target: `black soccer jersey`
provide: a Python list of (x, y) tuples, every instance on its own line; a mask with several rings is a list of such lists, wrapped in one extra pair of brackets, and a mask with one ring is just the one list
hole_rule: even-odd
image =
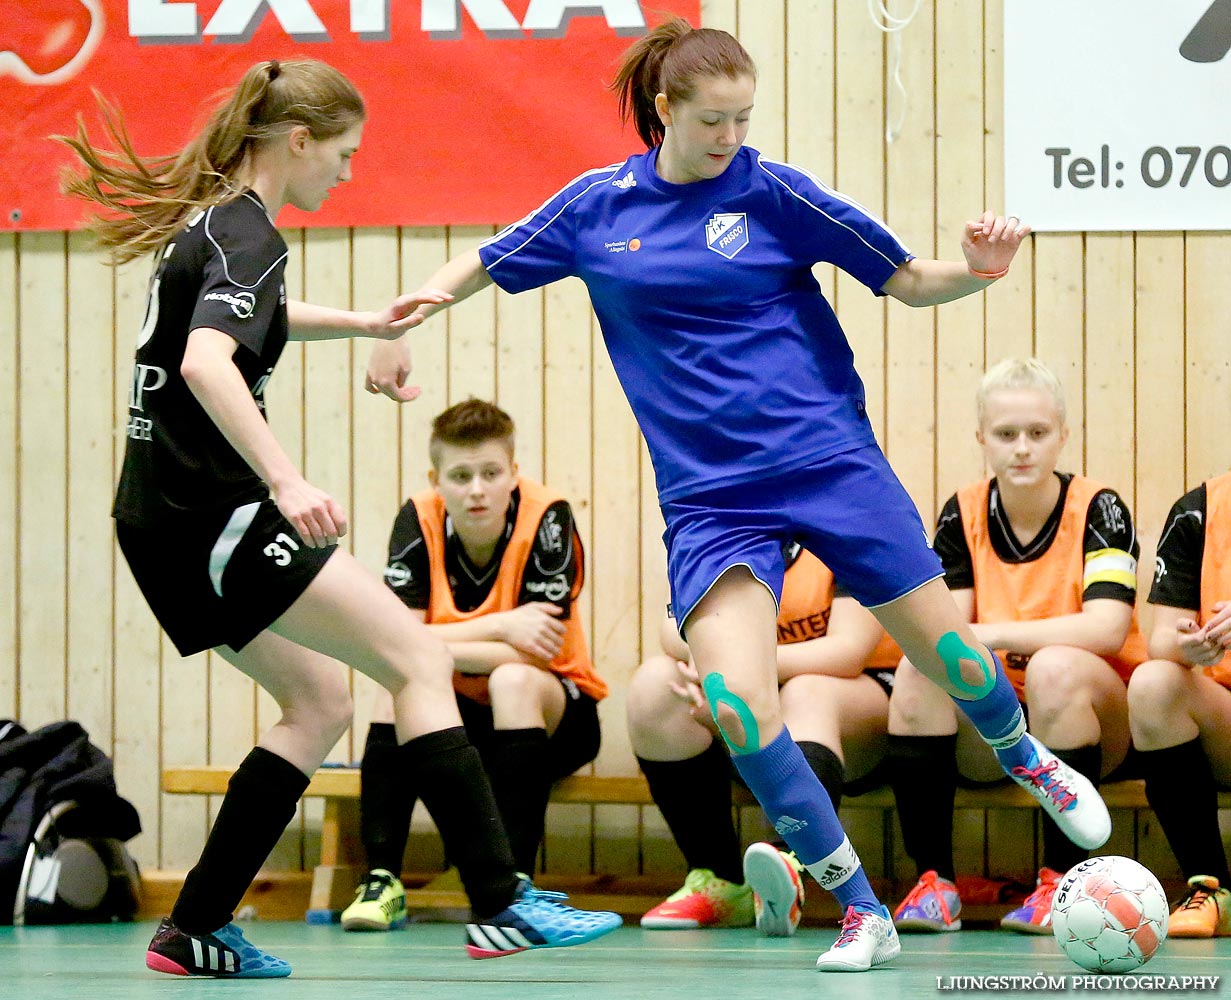
[(1157, 548), (1154, 579), (1148, 603), (1201, 612), (1201, 585), (1205, 539), (1205, 518), (1207, 502), (1207, 486), (1203, 483), (1179, 499), (1171, 508)]
[(240, 344), (233, 359), (263, 414), (263, 390), (287, 341), (288, 329), (284, 275), (288, 248), (256, 195), (249, 191), (231, 201), (196, 213), (168, 242), (160, 255), (150, 285), (145, 320), (138, 336), (136, 357), (130, 384), (126, 451), (113, 511), (115, 518), (133, 524), (153, 524), (187, 512), (234, 506), (268, 496), (266, 485), (228, 442), (189, 389), (180, 372), (189, 333), (204, 327), (226, 332)]
[[(1036, 537), (1024, 545), (1017, 540), (1002, 509), (997, 482), (993, 480), (989, 489), (987, 522), (990, 542), (998, 558), (1007, 564), (1032, 562), (1047, 552), (1055, 537), (1073, 474), (1055, 473), (1062, 484), (1055, 508)], [(1126, 505), (1114, 490), (1104, 489), (1096, 494), (1089, 504), (1083, 548), (1086, 553), (1107, 549), (1123, 550), (1137, 559), (1139, 551), (1131, 516)], [(972, 589), (974, 585), (974, 569), (956, 493), (946, 503), (938, 519), (934, 548), (945, 569), (945, 584), (952, 590)], [(1134, 603), (1135, 591), (1119, 583), (1100, 581), (1086, 586), (1082, 600), (1108, 598)]]
[[(525, 568), (517, 605), (546, 600), (559, 606), (567, 618), (571, 603), (570, 597), (577, 572), (577, 562), (573, 544), (573, 516), (568, 502), (561, 500), (550, 505), (544, 513), (537, 530), (531, 556)], [(431, 576), (428, 554), (415, 505), (409, 500), (398, 514), (391, 535), (385, 577), (387, 583), (408, 607), (425, 611), (430, 604)], [(449, 517), (445, 518), (445, 567), (456, 608), (462, 612), (472, 611), (483, 603), (494, 585), (516, 520), (521, 492), (515, 489), (512, 495), (504, 532), (488, 565), (480, 569), (471, 563)]]

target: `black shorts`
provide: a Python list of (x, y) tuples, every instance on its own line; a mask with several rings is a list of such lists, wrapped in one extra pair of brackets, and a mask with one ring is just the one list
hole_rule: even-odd
[(225, 645), (239, 651), (279, 617), (300, 597), (337, 547), (308, 548), (271, 499), (217, 512), (196, 513), (180, 522), (149, 527), (116, 521), (118, 544), (149, 607), (182, 656)]
[[(549, 777), (553, 783), (571, 774), (597, 757), (601, 738), (596, 700), (580, 691), (570, 679), (557, 677), (565, 692), (566, 702), (561, 721), (548, 741), (549, 753)], [(482, 704), (459, 694), (457, 700), (464, 727), (471, 742), (484, 759), (493, 749), (493, 716), (491, 706)]]

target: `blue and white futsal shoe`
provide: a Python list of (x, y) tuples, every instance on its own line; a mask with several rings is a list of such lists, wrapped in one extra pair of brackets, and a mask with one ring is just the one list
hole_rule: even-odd
[(832, 947), (817, 959), (817, 969), (829, 972), (861, 972), (890, 961), (898, 956), (901, 949), (900, 940), (888, 909), (882, 905), (879, 913), (856, 910), (853, 906), (846, 909), (839, 936)]
[(1033, 796), (1066, 836), (1077, 846), (1090, 850), (1100, 848), (1111, 836), (1112, 824), (1108, 809), (1091, 781), (1061, 761), (1028, 732), (1025, 737), (1035, 749), (1031, 767), (1015, 766), (1009, 772), (1012, 779)]
[(466, 924), (466, 951), (471, 958), (479, 959), (500, 957), (531, 949), (565, 947), (586, 943), (613, 931), (622, 925), (622, 918), (614, 912), (580, 910), (564, 905), (567, 894), (537, 889), (529, 880), (522, 880), (513, 901), (507, 908), (488, 920)]

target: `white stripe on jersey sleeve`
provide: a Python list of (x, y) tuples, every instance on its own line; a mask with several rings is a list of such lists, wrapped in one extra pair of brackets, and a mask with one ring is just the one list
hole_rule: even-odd
[(205, 228), (206, 236), (217, 251), (222, 261), (226, 279), (238, 288), (249, 289), (256, 289), (270, 273), (274, 271), (281, 262), (287, 259), (288, 254), (285, 250), (255, 282), (249, 286), (239, 282), (230, 275), (226, 254), (215, 239), (210, 229), (213, 211), (219, 206), (212, 206), (206, 211)]
[(793, 196), (836, 225), (849, 230), (867, 246), (890, 263), (898, 266), (894, 261), (878, 249), (870, 244), (855, 230), (831, 216), (820, 207), (803, 196), (772, 171), (766, 168), (766, 164), (782, 167), (799, 174), (813, 182), (823, 191), (837, 200), (854, 208), (889, 233), (908, 254), (913, 255), (902, 239), (879, 217), (856, 201), (831, 188), (809, 171), (791, 164), (770, 160), (762, 155), (758, 155), (757, 166)]
[(563, 205), (558, 212), (549, 219), (518, 246), (510, 250), (494, 261), (487, 268), (488, 272), (508, 257), (520, 251), (554, 223), (567, 208), (594, 188), (605, 183), (625, 165), (626, 161), (587, 171), (575, 178), (559, 190), (533, 211), (488, 239), (480, 243), (480, 248), (493, 244), (526, 223), (545, 208), (565, 190), (587, 177), (597, 174), (605, 175), (590, 184)]

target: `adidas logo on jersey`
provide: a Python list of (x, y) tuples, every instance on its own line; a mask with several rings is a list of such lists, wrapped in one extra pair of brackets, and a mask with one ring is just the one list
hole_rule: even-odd
[(789, 834), (801, 831), (808, 826), (808, 822), (795, 819), (787, 815), (783, 815), (775, 822), (774, 827), (778, 834), (784, 837)]
[(636, 186), (636, 181), (633, 172), (630, 170), (624, 177), (613, 180), (612, 185), (618, 188), (625, 190), (632, 188)]

